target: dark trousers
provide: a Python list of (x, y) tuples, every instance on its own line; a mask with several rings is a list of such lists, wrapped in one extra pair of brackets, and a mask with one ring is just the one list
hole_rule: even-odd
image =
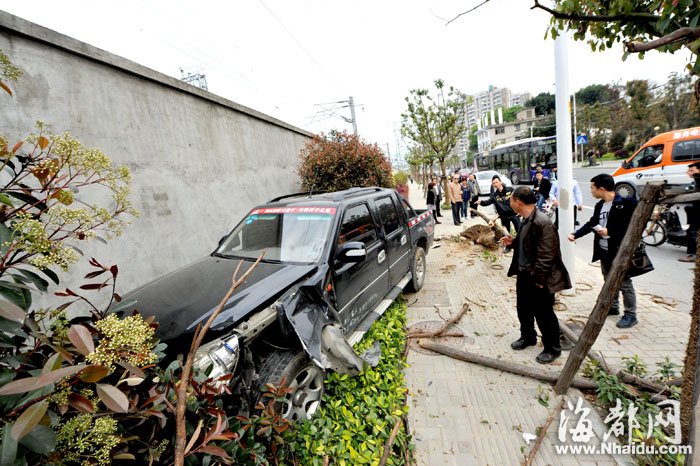
[[(555, 208), (555, 227), (558, 228), (559, 213), (559, 209), (557, 208)], [(576, 224), (577, 220), (578, 207), (574, 206), (574, 224)]]
[(436, 216), (441, 216), (441, 212), (440, 212), (442, 197), (441, 195), (436, 195)]
[(537, 335), (534, 325), (536, 321), (541, 334), (544, 350), (548, 352), (557, 353), (561, 352), (560, 341), (560, 332), (558, 320), (553, 310), (554, 300), (554, 294), (550, 293), (544, 288), (537, 288), (532, 277), (528, 272), (517, 274), (516, 290), (517, 296), (517, 312), (520, 325), (520, 337), (529, 342), (537, 341)]
[(453, 219), (455, 225), (459, 225), (461, 222), (461, 218), (460, 218), (462, 202), (453, 202), (451, 203)]
[(512, 222), (516, 232), (520, 230), (521, 222), (517, 215), (514, 215), (510, 217), (500, 217), (501, 222), (504, 227), (508, 232), (509, 235), (510, 233), (510, 228)]
[(690, 224), (687, 231), (687, 255), (697, 255), (697, 242), (699, 225), (695, 224)]

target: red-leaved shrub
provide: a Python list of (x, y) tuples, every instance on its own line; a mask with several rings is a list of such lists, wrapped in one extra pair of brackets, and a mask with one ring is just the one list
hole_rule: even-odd
[(356, 135), (343, 132), (332, 131), (327, 135), (322, 134), (315, 136), (300, 152), (301, 162), (297, 169), (299, 175), (301, 179), (303, 190), (323, 191), (335, 191), (347, 189), (353, 187), (367, 187), (371, 186), (390, 187), (394, 186), (391, 174), (391, 165), (377, 144), (369, 144), (363, 141)]

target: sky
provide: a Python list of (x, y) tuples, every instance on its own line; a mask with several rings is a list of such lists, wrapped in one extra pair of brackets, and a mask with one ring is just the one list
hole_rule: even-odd
[[(554, 92), (554, 40), (544, 38), (550, 16), (541, 10), (531, 10), (528, 0), (493, 0), (446, 25), (451, 18), (480, 4), (484, 0), (365, 0), (349, 1), (309, 0), (234, 0), (230, 1), (130, 0), (115, 1), (91, 0), (0, 0), (0, 9), (178, 79), (185, 73), (204, 73), (210, 92), (312, 132), (327, 132), (332, 129), (352, 131), (352, 126), (341, 117), (351, 118), (346, 102), (351, 95), (355, 102), (358, 133), (367, 142), (376, 143), (393, 157), (406, 150), (398, 131), (410, 89), (432, 88), (436, 78), (471, 95), (491, 86), (506, 87), (515, 92)], [(646, 79), (663, 84), (671, 72), (682, 73), (689, 60), (689, 53), (663, 54), (653, 51), (640, 61), (635, 55), (622, 62), (622, 45), (616, 44), (610, 51), (592, 53), (587, 43), (570, 40), (568, 44), (570, 88), (571, 92), (591, 84), (623, 83), (632, 79)], [(333, 106), (337, 116), (323, 111)]]

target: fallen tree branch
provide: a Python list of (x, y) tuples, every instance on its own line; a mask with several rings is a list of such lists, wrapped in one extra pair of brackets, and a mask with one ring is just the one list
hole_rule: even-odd
[(265, 252), (264, 250), (253, 265), (245, 272), (241, 278), (237, 278), (238, 273), (244, 260), (240, 261), (232, 277), (232, 284), (217, 308), (211, 315), (202, 328), (199, 325), (195, 331), (191, 346), (184, 366), (180, 378), (180, 383), (176, 391), (176, 416), (175, 420), (176, 432), (174, 455), (174, 462), (175, 466), (184, 466), (186, 439), (186, 425), (185, 418), (187, 390), (189, 386), (190, 375), (196, 352), (200, 346), (207, 332), (216, 318), (219, 314), (230, 297), (237, 288), (247, 279), (250, 274), (257, 266), (264, 256)]
[(382, 457), (380, 461), (379, 466), (384, 466), (388, 460), (395, 438), (398, 433), (402, 420), (400, 417), (396, 422), (391, 432), (391, 433), (384, 446), (384, 451)]
[(410, 339), (422, 338), (445, 337), (460, 337), (464, 336), (463, 332), (455, 330), (451, 331), (447, 331), (442, 333), (438, 335), (434, 335), (433, 332), (408, 333), (407, 337)]
[[(607, 363), (602, 355), (603, 354), (597, 354), (592, 351), (594, 350), (589, 350), (587, 357), (596, 362), (609, 374), (612, 372)], [(568, 339), (575, 345), (578, 340), (578, 334), (565, 323), (560, 322), (560, 328), (561, 332), (565, 334)]]
[(535, 443), (522, 464), (524, 466), (530, 466), (546, 435), (548, 429), (554, 419), (559, 413), (563, 409), (564, 403), (564, 397), (560, 395), (560, 400), (557, 406), (552, 409), (547, 419), (544, 424), (541, 428), (536, 439)]
[[(464, 351), (458, 350), (442, 344), (428, 340), (421, 340), (418, 344), (422, 347), (445, 355), (453, 358), (520, 375), (551, 383), (555, 383), (559, 377), (559, 372), (550, 371), (546, 371), (532, 367), (491, 358), (486, 357)], [(597, 388), (597, 382), (579, 377), (573, 377), (572, 386), (582, 389), (593, 390)]]
[(464, 303), (460, 311), (448, 321), (441, 327), (433, 332), (424, 332), (425, 335), (424, 338), (430, 338), (441, 335), (451, 326), (460, 320), (463, 315), (470, 309), (468, 303)]

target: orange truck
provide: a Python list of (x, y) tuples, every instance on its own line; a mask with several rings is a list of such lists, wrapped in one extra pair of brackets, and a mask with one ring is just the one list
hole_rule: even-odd
[(691, 181), (686, 173), (687, 165), (700, 160), (700, 127), (681, 129), (660, 134), (650, 139), (632, 156), (623, 162), (621, 166), (612, 173), (616, 183), (615, 191), (624, 197), (638, 196), (645, 184), (651, 181), (663, 181), (667, 186), (666, 192), (670, 194), (680, 193)]

